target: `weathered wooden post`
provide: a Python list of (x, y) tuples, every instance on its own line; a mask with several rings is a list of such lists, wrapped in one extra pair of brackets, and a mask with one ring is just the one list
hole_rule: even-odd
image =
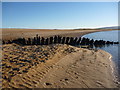
[(39, 45), (40, 43), (39, 37), (37, 33), (36, 35), (36, 45)]
[(93, 39), (91, 40), (90, 41), (90, 45), (93, 45), (94, 41)]
[(62, 39), (62, 44), (66, 44), (65, 43), (66, 38), (64, 36)]
[(76, 45), (77, 43), (78, 38), (76, 36), (73, 42), (73, 45)]
[(31, 45), (31, 40), (32, 39), (28, 38), (28, 45)]
[(57, 36), (55, 34), (54, 39), (54, 44), (58, 43), (57, 42)]
[(80, 45), (85, 45), (85, 40), (87, 40), (83, 37), (81, 41)]
[(48, 44), (53, 44), (53, 37), (50, 37), (50, 43)]
[(32, 44), (35, 45), (36, 45), (36, 38), (34, 37), (32, 41)]
[(11, 42), (12, 41), (8, 40), (7, 44), (11, 44)]
[(46, 38), (45, 41), (45, 45), (48, 45), (48, 38)]
[(110, 44), (110, 41), (107, 41), (106, 44)]
[(119, 44), (119, 42), (114, 42), (114, 44)]
[(72, 45), (74, 44), (74, 38), (72, 37), (71, 36), (69, 44)]
[(41, 40), (41, 45), (44, 45), (44, 40), (45, 40), (43, 36)]
[(2, 44), (5, 44), (5, 42), (6, 41), (2, 40)]
[(60, 45), (61, 42), (61, 38), (63, 37), (59, 36), (58, 37), (58, 42)]
[(81, 40), (81, 38), (80, 36), (76, 44), (79, 45)]
[(40, 41), (40, 35), (38, 38), (38, 44), (39, 46), (41, 42)]
[(88, 38), (86, 38), (86, 45), (89, 45), (90, 43), (90, 39)]
[(65, 44), (69, 44), (69, 39), (71, 38), (67, 37), (66, 38)]

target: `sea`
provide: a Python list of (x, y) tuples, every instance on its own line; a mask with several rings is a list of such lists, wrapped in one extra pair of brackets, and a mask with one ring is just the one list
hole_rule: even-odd
[[(105, 45), (101, 47), (97, 47), (98, 48), (96, 49), (101, 49), (111, 54), (112, 55), (112, 59), (115, 64), (115, 68), (116, 68), (115, 74), (119, 81), (120, 81), (120, 44), (112, 44), (114, 45)], [(109, 41), (113, 41), (117, 42), (118, 41), (120, 43), (119, 34), (120, 34), (120, 30), (114, 30), (112, 31), (106, 31), (98, 32), (87, 34), (83, 36), (81, 37), (83, 37), (96, 40), (102, 40)], [(92, 48), (96, 48), (96, 47), (94, 47)]]

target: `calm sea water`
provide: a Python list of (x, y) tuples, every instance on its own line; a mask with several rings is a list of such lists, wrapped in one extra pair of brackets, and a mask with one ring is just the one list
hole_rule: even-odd
[[(116, 30), (112, 31), (109, 31), (97, 32), (85, 35), (82, 37), (90, 38), (88, 39), (100, 40), (101, 39), (107, 41), (107, 40), (110, 41), (119, 41), (120, 42), (118, 38), (119, 33), (120, 35), (120, 30)], [(108, 52), (113, 56), (112, 60), (115, 62), (117, 70), (119, 71), (117, 73), (120, 77), (120, 56), (119, 58), (120, 54), (119, 52), (120, 48), (119, 50), (120, 44), (116, 45), (118, 44), (115, 45), (108, 45), (110, 46), (107, 45), (103, 47), (98, 47), (98, 49), (100, 49), (104, 50)]]

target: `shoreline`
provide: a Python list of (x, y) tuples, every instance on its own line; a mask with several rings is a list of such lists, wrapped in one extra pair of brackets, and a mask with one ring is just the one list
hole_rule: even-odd
[(112, 76), (113, 74), (113, 79), (117, 86), (119, 87), (120, 84), (117, 72), (116, 64), (114, 62), (112, 58), (113, 57), (110, 53), (106, 52), (109, 54), (109, 58), (111, 65), (110, 63), (111, 70)]
[[(103, 51), (107, 52), (110, 56), (109, 59), (111, 63), (111, 69), (114, 79), (114, 80), (118, 87), (120, 87), (120, 83), (119, 78), (118, 69), (115, 62), (114, 62), (112, 58), (113, 58), (112, 54), (111, 54), (108, 52), (104, 50)], [(120, 30), (120, 29), (113, 29), (116, 30)], [(114, 30), (109, 30), (112, 31)], [(86, 33), (85, 35), (87, 35)], [(101, 50), (103, 49), (99, 49)], [(101, 31), (100, 30), (100, 32), (101, 32)], [(94, 33), (94, 32), (93, 31), (93, 33)]]
[(110, 58), (109, 59), (111, 63), (111, 69), (114, 79), (114, 80), (118, 87), (120, 87), (120, 83), (119, 78), (118, 70), (115, 63), (112, 58), (113, 56), (109, 53), (110, 54)]

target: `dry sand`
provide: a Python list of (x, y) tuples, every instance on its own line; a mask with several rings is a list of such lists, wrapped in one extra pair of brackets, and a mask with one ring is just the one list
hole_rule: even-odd
[[(91, 50), (79, 48), (68, 45), (54, 45), (42, 46), (38, 45), (38, 46), (34, 45), (30, 46), (20, 46), (16, 44), (4, 44), (2, 48), (2, 87), (5, 88), (11, 87), (18, 88), (70, 88), (113, 88), (117, 87), (116, 83), (113, 76), (111, 66), (112, 66), (112, 62), (110, 60), (111, 55), (108, 53), (104, 51), (100, 50)], [(85, 35), (85, 34), (100, 31), (109, 31), (107, 30), (54, 30), (28, 29), (2, 29), (2, 39), (4, 40), (8, 40), (17, 38), (22, 37), (28, 38), (29, 37), (34, 37), (37, 33), (41, 36), (47, 37), (55, 35), (68, 36), (73, 36), (73, 37)]]
[[(111, 67), (112, 64), (110, 60), (111, 55), (108, 53), (104, 51), (100, 50), (91, 50), (79, 48), (68, 45), (62, 45), (40, 46), (35, 46), (37, 45), (31, 46), (21, 46), (14, 44), (10, 44), (6, 45), (3, 45), (3, 64), (5, 64), (2, 70), (3, 70), (3, 76), (9, 77), (9, 81), (6, 80), (8, 79), (3, 79), (3, 87), (6, 88), (10, 87), (19, 88), (67, 88), (115, 88), (117, 87), (114, 81), (114, 80)], [(33, 64), (35, 61), (40, 63), (34, 64), (33, 65), (29, 62), (20, 61), (21, 57), (24, 60), (31, 60)], [(48, 51), (48, 60), (45, 60), (45, 63), (40, 60), (44, 60), (46, 56), (44, 56)], [(21, 67), (16, 63), (21, 63), (19, 62), (25, 63), (25, 66)], [(32, 54), (33, 55), (34, 54), (35, 59), (31, 59), (27, 58)], [(10, 76), (10, 71), (14, 72), (15, 74), (14, 76)], [(21, 71), (26, 68), (28, 68), (26, 73)], [(20, 68), (20, 70), (18, 71), (12, 69), (15, 68)], [(18, 62), (11, 63), (10, 60), (16, 61)], [(35, 50), (41, 50), (41, 53), (38, 53), (40, 52)], [(39, 58), (38, 56), (43, 56), (43, 58)], [(6, 66), (12, 66), (7, 68), (6, 67)], [(28, 66), (32, 66), (29, 69)], [(21, 73), (17, 73), (19, 72), (23, 72)]]
[(15, 39), (21, 37), (28, 38), (29, 37), (33, 37), (37, 35), (35, 34), (37, 34), (43, 37), (47, 37), (55, 35), (67, 36), (78, 37), (82, 36), (89, 33), (101, 31), (110, 31), (106, 29), (107, 30), (78, 30), (80, 29), (76, 30), (70, 29), (65, 30), (61, 30), (49, 29), (2, 29), (2, 39), (5, 40)]

